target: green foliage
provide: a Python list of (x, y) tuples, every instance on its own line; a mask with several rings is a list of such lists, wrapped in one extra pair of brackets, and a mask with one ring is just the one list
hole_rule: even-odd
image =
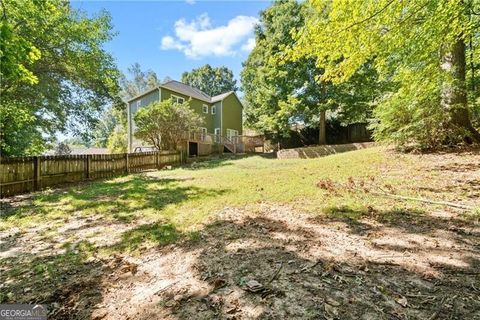
[(181, 81), (208, 94), (208, 95), (213, 96), (228, 92), (237, 90), (236, 81), (231, 70), (223, 66), (221, 67), (213, 68), (208, 64), (204, 65), (204, 66), (194, 69), (189, 72), (185, 72), (182, 74)]
[(62, 142), (58, 144), (55, 149), (55, 155), (70, 155), (72, 151), (69, 146), (64, 142)]
[(120, 92), (122, 100), (127, 101), (132, 98), (148, 90), (157, 87), (162, 83), (158, 79), (156, 73), (151, 70), (143, 71), (139, 63), (133, 63), (128, 69), (130, 79), (126, 76), (122, 74), (120, 78), (120, 82), (121, 90)]
[(20, 103), (13, 101), (7, 104), (4, 101), (0, 95), (0, 154), (5, 155), (40, 154), (49, 145), (53, 142), (53, 138), (48, 139), (48, 140), (40, 135), (36, 128), (37, 119), (35, 115), (31, 113), (30, 108)]
[[(41, 56), (40, 52), (31, 41), (21, 36), (16, 30), (19, 26), (18, 23), (24, 23), (25, 21), (16, 21), (7, 17), (7, 7), (10, 3), (2, 1), (1, 4), (4, 15), (1, 20), (0, 31), (0, 66), (1, 64), (0, 75), (2, 81), (23, 83), (28, 84), (34, 84), (38, 83), (38, 79), (30, 69), (33, 62), (37, 61)], [(38, 9), (43, 10), (49, 10), (48, 6), (41, 2), (35, 1), (24, 3), (24, 14), (30, 14)]]
[(146, 141), (159, 150), (176, 150), (180, 142), (190, 130), (197, 130), (203, 124), (204, 119), (198, 115), (195, 111), (190, 108), (188, 100), (181, 104), (175, 103), (171, 99), (160, 102), (155, 102), (144, 108), (141, 108), (134, 116), (134, 120), (137, 127), (135, 134), (136, 138)]
[(108, 149), (113, 153), (126, 153), (128, 149), (127, 142), (127, 131), (125, 126), (121, 125), (117, 125), (109, 136), (108, 138), (107, 145)]
[(112, 107), (106, 109), (102, 114), (95, 127), (92, 132), (93, 140), (93, 144), (98, 147), (104, 148), (107, 147), (109, 136), (113, 133), (117, 126), (121, 125), (119, 121), (122, 116), (122, 112)]
[[(128, 77), (121, 73), (120, 80), (120, 97), (122, 102), (107, 108), (96, 125), (93, 134), (93, 141), (96, 146), (103, 147), (108, 147), (112, 153), (122, 153), (127, 152), (127, 114), (124, 101), (127, 101), (133, 97), (158, 86), (161, 84), (155, 72), (151, 70), (143, 71), (139, 63), (134, 63), (128, 69)], [(162, 81), (169, 81), (168, 77)]]
[[(467, 104), (445, 95), (457, 95), (465, 90), (465, 82), (460, 71), (465, 65), (461, 58), (454, 62), (454, 67), (447, 71), (442, 65), (456, 43), (471, 39), (474, 43), (467, 54), (478, 55), (478, 41), (479, 35), (478, 16), (472, 14), (472, 7), (478, 6), (478, 1), (460, 1), (424, 0), (411, 2), (388, 0), (373, 1), (367, 0), (335, 1), (312, 0), (308, 2), (309, 14), (304, 28), (294, 31), (294, 37), (297, 41), (296, 45), (290, 50), (289, 55), (295, 61), (306, 57), (313, 58), (317, 67), (325, 69), (325, 73), (317, 78), (338, 83), (345, 83), (367, 62), (372, 62), (382, 79), (392, 83), (387, 93), (379, 101), (379, 107), (375, 111), (376, 120), (373, 125), (376, 139), (391, 141), (402, 144), (413, 143), (423, 146), (435, 146), (448, 140), (453, 142), (458, 135), (465, 136), (468, 130), (473, 136), (478, 135), (469, 122), (468, 115), (474, 108), (472, 100)], [(470, 92), (469, 97), (478, 96), (478, 92)], [(455, 117), (461, 108), (462, 117)], [(476, 72), (472, 71), (475, 83)]]
[(245, 93), (246, 119), (248, 125), (267, 134), (279, 134), (288, 135), (291, 123), (300, 122), (311, 127), (317, 127), (319, 123), (319, 115), (321, 111), (327, 110), (334, 111), (329, 114), (345, 124), (364, 121), (370, 112), (371, 105), (380, 87), (377, 83), (377, 76), (370, 63), (365, 63), (350, 81), (335, 85), (328, 81), (317, 81), (324, 71), (321, 67), (315, 66), (315, 60), (309, 57), (301, 57), (292, 62), (286, 59), (289, 48), (295, 48), (295, 42), (291, 34), (298, 32), (304, 27), (307, 13), (305, 4), (291, 0), (277, 1), (261, 13), (261, 23), (256, 30), (256, 45), (245, 63), (241, 75), (242, 89)]
[(45, 150), (56, 132), (69, 130), (74, 134), (88, 134), (90, 126), (95, 124), (100, 110), (108, 103), (113, 102), (118, 90), (117, 83), (118, 73), (113, 59), (103, 48), (103, 44), (112, 38), (110, 16), (103, 12), (91, 18), (81, 11), (71, 8), (67, 2), (58, 0), (36, 1), (20, 1), (2, 0), (0, 56), (2, 66), (0, 90), (1, 119), (0, 152), (4, 155), (38, 154)]

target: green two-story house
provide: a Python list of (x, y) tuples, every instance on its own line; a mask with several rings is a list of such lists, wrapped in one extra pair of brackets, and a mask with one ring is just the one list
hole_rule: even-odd
[(204, 121), (204, 127), (200, 128), (199, 134), (195, 133), (186, 135), (186, 150), (189, 155), (207, 155), (214, 151), (220, 151), (241, 152), (242, 146), (239, 138), (242, 134), (242, 119), (243, 107), (241, 102), (234, 91), (228, 92), (212, 97), (197, 89), (183, 83), (172, 80), (139, 95), (127, 101), (128, 121), (128, 145), (129, 153), (150, 147), (146, 142), (136, 139), (134, 135), (136, 127), (134, 121), (134, 114), (141, 108), (146, 107), (153, 102), (171, 99), (176, 102), (182, 103), (187, 100), (191, 108), (203, 117)]

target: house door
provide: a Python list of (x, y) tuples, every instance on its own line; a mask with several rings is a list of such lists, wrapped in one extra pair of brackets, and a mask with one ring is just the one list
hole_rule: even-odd
[(198, 144), (194, 142), (189, 142), (189, 155), (190, 157), (194, 156), (198, 156)]

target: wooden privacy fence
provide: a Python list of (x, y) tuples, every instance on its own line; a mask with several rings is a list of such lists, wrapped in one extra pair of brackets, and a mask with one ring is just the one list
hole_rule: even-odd
[(64, 183), (98, 179), (111, 177), (132, 172), (139, 172), (152, 169), (159, 169), (166, 165), (180, 164), (182, 160), (181, 154), (177, 152), (146, 152), (142, 153), (108, 154), (82, 155), (50, 156), (28, 157), (0, 158), (0, 197), (4, 197), (22, 193), (29, 192)]

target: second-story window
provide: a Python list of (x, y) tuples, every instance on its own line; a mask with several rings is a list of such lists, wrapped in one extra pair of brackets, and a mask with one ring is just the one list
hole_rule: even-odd
[(216, 106), (212, 106), (211, 109), (211, 114), (214, 114), (212, 115), (216, 114)]
[(174, 103), (182, 104), (185, 101), (183, 97), (180, 97), (178, 96), (173, 95), (171, 96)]
[(203, 113), (208, 113), (208, 105), (204, 104), (203, 107)]

